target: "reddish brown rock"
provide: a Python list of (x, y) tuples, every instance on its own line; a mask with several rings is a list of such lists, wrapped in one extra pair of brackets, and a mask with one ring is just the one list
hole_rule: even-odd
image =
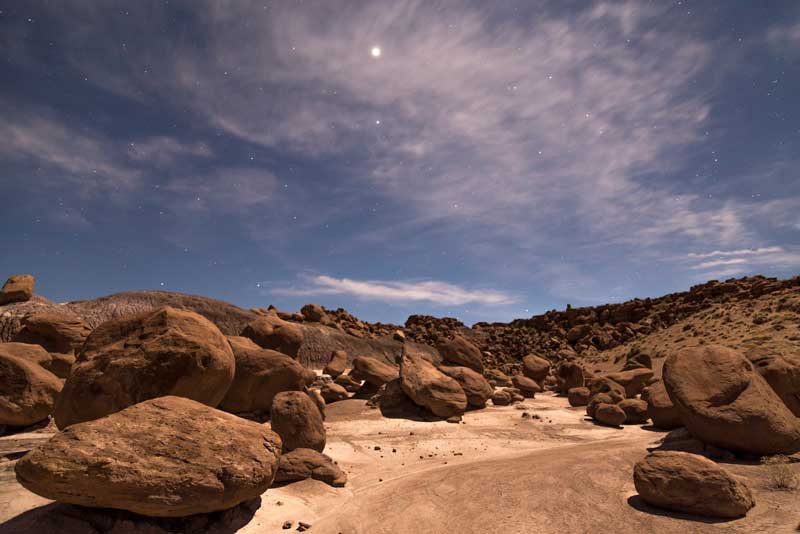
[(483, 408), (488, 400), (492, 397), (494, 390), (483, 376), (469, 368), (460, 366), (443, 366), (438, 369), (446, 375), (456, 380), (462, 388), (467, 397), (467, 401), (470, 406), (476, 408)]
[(665, 387), (663, 381), (659, 381), (647, 387), (642, 392), (641, 397), (647, 404), (647, 415), (652, 421), (654, 427), (666, 430), (671, 430), (683, 426), (679, 412), (670, 399)]
[(299, 325), (280, 319), (275, 312), (259, 317), (247, 324), (240, 335), (250, 339), (263, 348), (274, 350), (288, 355), (296, 359), (304, 338), (302, 329)]
[(61, 381), (54, 375), (32, 360), (14, 356), (14, 351), (3, 345), (22, 345), (20, 344), (0, 344), (0, 426), (28, 426), (46, 419), (52, 411), (58, 395), (62, 387)]
[(481, 352), (474, 344), (458, 335), (454, 335), (453, 339), (440, 341), (436, 346), (444, 361), (454, 365), (467, 367), (479, 373), (483, 373), (483, 366)]
[(556, 368), (557, 390), (561, 393), (567, 393), (571, 389), (577, 387), (582, 387), (585, 385), (584, 370), (579, 364), (571, 361), (564, 361)]
[(288, 482), (309, 479), (319, 480), (334, 487), (344, 487), (348, 476), (335, 464), (331, 458), (315, 450), (306, 448), (298, 448), (281, 456), (275, 478), (275, 483)]
[(712, 517), (729, 518), (743, 517), (755, 504), (752, 494), (745, 484), (709, 459), (689, 453), (672, 451), (656, 451), (637, 463), (634, 469), (634, 484), (642, 500), (654, 506), (674, 511)]
[(353, 393), (357, 392), (361, 389), (362, 385), (361, 381), (357, 380), (349, 374), (342, 374), (337, 377), (333, 382), (345, 388), (348, 392)]
[(321, 305), (315, 304), (308, 304), (303, 306), (300, 312), (306, 321), (315, 322), (325, 322), (328, 316), (325, 310)]
[(800, 451), (800, 421), (788, 408), (747, 359), (737, 351), (717, 345), (706, 345), (681, 349), (666, 360), (663, 371), (664, 383), (671, 400), (680, 413), (681, 419), (690, 433), (705, 443), (726, 449), (762, 455), (791, 454)]
[(513, 398), (511, 393), (507, 391), (498, 391), (493, 394), (492, 399), (493, 404), (498, 406), (502, 406), (511, 405)]
[(550, 366), (550, 362), (547, 360), (535, 354), (529, 354), (522, 359), (522, 371), (523, 375), (541, 384), (549, 374)]
[(605, 377), (622, 386), (626, 397), (631, 398), (640, 394), (642, 390), (649, 382), (653, 378), (654, 372), (650, 369), (642, 367), (615, 373), (609, 373)]
[(177, 517), (226, 509), (259, 496), (270, 486), (277, 470), (281, 446), (280, 438), (263, 425), (248, 421), (185, 398), (162, 397), (137, 404), (104, 418), (71, 426), (25, 456), (15, 465), (17, 479), (26, 489), (49, 499), (95, 508), (116, 508), (150, 516)]
[(400, 369), (400, 378), (403, 391), (418, 405), (428, 409), (437, 416), (445, 418), (462, 415), (467, 408), (467, 398), (465, 392), (458, 382), (442, 373), (429, 361), (420, 354), (406, 345), (401, 358)]
[(321, 413), (315, 404), (306, 393), (292, 391), (279, 393), (274, 399), (272, 404), (270, 422), (272, 428), (282, 439), (284, 453), (299, 448), (309, 448), (321, 452), (325, 449), (326, 434)]
[(41, 312), (25, 317), (22, 322), (23, 328), (16, 334), (14, 341), (40, 345), (50, 353), (74, 354), (79, 352), (85, 341), (91, 332), (91, 328), (81, 319), (73, 315), (68, 315), (51, 312)]
[(379, 387), (388, 382), (399, 377), (399, 367), (385, 363), (375, 358), (369, 357), (356, 357), (353, 361), (353, 371), (349, 374), (364, 380), (375, 387)]
[(323, 370), (323, 373), (335, 378), (344, 373), (347, 367), (348, 356), (346, 351), (340, 350), (336, 350), (332, 352), (330, 361)]
[(496, 386), (501, 387), (508, 386), (512, 386), (511, 378), (507, 375), (498, 369), (485, 369), (483, 374), (487, 380), (494, 381)]
[(34, 289), (35, 280), (33, 276), (28, 274), (14, 275), (7, 280), (0, 291), (0, 306), (12, 303), (28, 301), (32, 298)]
[(571, 388), (568, 392), (568, 401), (571, 406), (576, 407), (587, 406), (590, 400), (590, 392), (588, 388), (582, 387), (578, 387), (576, 388)]
[(227, 340), (213, 323), (196, 313), (166, 307), (155, 311), (107, 322), (99, 326), (88, 338), (68, 377), (54, 409), (55, 421), (61, 430), (69, 425), (102, 417), (148, 399), (170, 395), (193, 399), (213, 407), (221, 402), (233, 380), (235, 365), (233, 353)]
[(388, 417), (399, 417), (412, 418), (418, 415), (420, 411), (420, 407), (411, 400), (403, 391), (400, 377), (385, 384), (379, 391), (379, 398), (378, 405), (383, 416)]
[(343, 387), (334, 383), (326, 383), (320, 389), (320, 393), (326, 404), (329, 404), (349, 398), (347, 390)]
[(594, 418), (597, 407), (601, 404), (615, 404), (621, 401), (621, 399), (617, 400), (613, 398), (607, 393), (600, 393), (590, 397), (589, 403), (587, 405), (586, 412), (589, 417)]
[(220, 405), (221, 409), (232, 413), (245, 414), (262, 414), (269, 413), (274, 397), (279, 393), (285, 391), (301, 391), (309, 382), (310, 376), (301, 364), (287, 355), (273, 350), (263, 349), (247, 338), (234, 336), (229, 336), (228, 340), (233, 351), (235, 362), (235, 370), (234, 379)]
[(514, 386), (521, 391), (522, 395), (528, 398), (534, 398), (536, 393), (538, 393), (542, 391), (538, 383), (528, 377), (520, 375), (516, 375), (512, 377), (512, 382)]
[(12, 356), (33, 362), (49, 371), (61, 379), (66, 378), (75, 359), (74, 355), (70, 354), (56, 353), (48, 353), (41, 345), (13, 342), (8, 343), (0, 343), (0, 355)]
[(625, 424), (636, 425), (642, 425), (647, 423), (648, 419), (647, 408), (648, 406), (646, 402), (642, 400), (633, 398), (629, 398), (621, 401), (617, 405), (625, 414)]
[(608, 377), (603, 377), (599, 378), (596, 378), (587, 383), (588, 386), (592, 395), (593, 396), (599, 393), (609, 393), (620, 396), (621, 398), (625, 398), (626, 396), (625, 388)]
[(601, 423), (610, 426), (621, 426), (626, 420), (626, 415), (619, 405), (615, 404), (599, 403), (594, 410), (594, 419)]
[(758, 372), (767, 382), (796, 417), (800, 417), (800, 351), (791, 347), (781, 347), (773, 342), (769, 344), (748, 350), (746, 356), (751, 361)]

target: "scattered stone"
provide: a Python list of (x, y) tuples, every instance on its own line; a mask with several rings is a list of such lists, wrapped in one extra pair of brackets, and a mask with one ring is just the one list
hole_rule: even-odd
[(467, 398), (464, 391), (457, 381), (442, 373), (430, 362), (415, 350), (412, 350), (406, 343), (401, 357), (400, 370), (401, 387), (406, 394), (418, 405), (426, 408), (439, 417), (447, 418), (463, 414), (467, 406)]
[(791, 454), (800, 451), (800, 425), (799, 421), (747, 359), (737, 351), (717, 345), (707, 345), (681, 349), (666, 360), (663, 371), (664, 381), (668, 394), (678, 411), (684, 424), (693, 435), (704, 442), (721, 448), (760, 455)]
[(0, 291), (0, 306), (12, 303), (29, 301), (32, 298), (34, 289), (35, 280), (33, 276), (28, 274), (14, 275), (7, 280)]
[(272, 404), (270, 422), (271, 427), (282, 439), (284, 453), (300, 448), (308, 448), (321, 452), (325, 449), (326, 435), (321, 413), (309, 396), (302, 392), (291, 391), (280, 393), (275, 396)]
[(582, 387), (585, 385), (584, 370), (580, 365), (572, 361), (564, 361), (556, 368), (557, 389), (560, 393), (565, 394), (571, 389), (577, 387)]
[(76, 362), (73, 366), (55, 406), (54, 413), (56, 423), (61, 430), (72, 424), (100, 418), (145, 400), (168, 395), (174, 395), (193, 399), (213, 407), (221, 402), (233, 380), (235, 367), (234, 355), (227, 340), (213, 323), (197, 313), (165, 307), (154, 311), (102, 323), (87, 339)]
[(334, 378), (335, 378), (343, 374), (347, 367), (348, 356), (346, 351), (342, 350), (334, 350), (331, 355), (331, 358), (329, 362), (323, 370), (323, 373), (327, 374)]
[(312, 525), (308, 523), (300, 521), (299, 523), (298, 521), (298, 526), (297, 531), (303, 532), (304, 531), (310, 529)]
[(277, 468), (281, 445), (280, 438), (263, 425), (248, 421), (185, 398), (169, 396), (145, 401), (103, 418), (72, 425), (23, 457), (16, 465), (17, 480), (27, 489), (46, 498), (88, 507), (121, 509), (149, 516), (177, 517), (226, 509), (259, 496), (271, 485)]
[(61, 381), (53, 374), (31, 359), (15, 356), (19, 351), (7, 345), (42, 348), (37, 346), (32, 346), (14, 343), (0, 344), (0, 425), (7, 426), (29, 426), (46, 419), (51, 412), (62, 387)]
[(587, 415), (591, 418), (595, 418), (595, 412), (597, 408), (600, 404), (615, 404), (620, 401), (615, 401), (609, 394), (605, 393), (600, 393), (591, 397), (586, 409)]
[(242, 332), (241, 336), (249, 338), (263, 348), (278, 351), (296, 359), (304, 338), (302, 328), (298, 325), (281, 319), (274, 313), (259, 317), (247, 324)]
[(315, 450), (304, 448), (298, 448), (281, 456), (274, 482), (291, 482), (310, 478), (321, 481), (334, 487), (344, 487), (347, 480), (346, 474), (335, 464), (331, 458)]
[(282, 529), (287, 530), (292, 528), (293, 524), (291, 521), (285, 521), (282, 526)]
[(585, 387), (576, 387), (568, 390), (568, 399), (570, 406), (576, 407), (587, 406), (589, 402), (590, 398), (590, 390)]
[(652, 369), (652, 361), (651, 357), (647, 354), (639, 352), (634, 352), (636, 353), (629, 354), (623, 367), (622, 371), (627, 371), (640, 368)]
[(587, 384), (590, 390), (591, 395), (593, 396), (599, 393), (606, 393), (623, 398), (627, 397), (626, 396), (625, 388), (621, 385), (607, 377), (600, 377), (592, 380)]
[(665, 451), (655, 451), (637, 463), (634, 469), (634, 484), (642, 500), (651, 505), (669, 510), (712, 517), (731, 518), (743, 517), (756, 504), (747, 485), (707, 458), (683, 452)]
[(467, 367), (479, 373), (483, 373), (483, 366), (481, 352), (474, 344), (459, 335), (455, 335), (453, 339), (440, 341), (436, 346), (444, 361), (455, 365)]

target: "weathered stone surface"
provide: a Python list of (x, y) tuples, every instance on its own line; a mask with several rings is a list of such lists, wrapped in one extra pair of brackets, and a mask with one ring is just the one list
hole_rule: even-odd
[(40, 345), (50, 353), (74, 354), (79, 351), (91, 332), (89, 325), (79, 318), (73, 315), (61, 314), (54, 312), (41, 312), (26, 317), (22, 321), (23, 328), (16, 335), (14, 341)]
[(15, 356), (19, 351), (7, 345), (29, 347), (23, 344), (9, 343), (0, 345), (0, 425), (7, 426), (29, 426), (47, 418), (52, 410), (62, 386), (61, 380), (31, 359)]
[(622, 399), (616, 400), (611, 396), (607, 393), (600, 393), (590, 397), (589, 403), (587, 405), (586, 412), (589, 417), (594, 418), (596, 410), (601, 404), (615, 404)]
[(501, 387), (513, 385), (509, 376), (498, 369), (484, 369), (484, 377), (495, 382), (496, 386)]
[(654, 373), (651, 369), (639, 367), (635, 369), (607, 374), (606, 377), (620, 385), (624, 388), (625, 396), (631, 398), (640, 394), (642, 390), (649, 382), (653, 377)]
[(707, 458), (683, 452), (669, 451), (656, 451), (639, 461), (634, 467), (634, 484), (641, 498), (651, 505), (670, 510), (712, 517), (731, 518), (743, 517), (756, 504), (748, 487), (725, 470)]
[(213, 407), (221, 402), (233, 380), (235, 365), (233, 353), (227, 340), (213, 323), (196, 313), (167, 307), (158, 310), (126, 318), (109, 321), (99, 326), (88, 338), (67, 379), (54, 411), (56, 423), (61, 430), (69, 425), (102, 417), (148, 399), (170, 395), (193, 399)]
[(613, 426), (621, 426), (626, 420), (626, 415), (619, 405), (615, 404), (600, 403), (594, 410), (594, 419), (606, 425)]
[(70, 354), (56, 353), (48, 353), (41, 345), (15, 342), (0, 343), (0, 355), (4, 355), (18, 357), (30, 361), (39, 365), (60, 378), (66, 378), (75, 359), (74, 355)]
[(72, 425), (23, 457), (16, 465), (17, 480), (27, 489), (46, 498), (84, 506), (122, 509), (149, 516), (177, 517), (226, 509), (262, 494), (271, 484), (277, 469), (281, 446), (280, 438), (263, 425), (248, 421), (185, 398), (170, 396), (145, 401), (101, 419)]
[(307, 304), (301, 308), (301, 313), (303, 317), (306, 321), (317, 322), (324, 322), (328, 318), (327, 314), (322, 306), (317, 304)]
[(350, 374), (355, 378), (363, 379), (368, 383), (374, 386), (379, 387), (388, 382), (399, 377), (399, 369), (397, 366), (388, 364), (374, 358), (368, 357), (358, 357), (353, 360), (353, 369)]
[(35, 280), (33, 276), (28, 274), (14, 275), (9, 278), (0, 290), (0, 306), (17, 302), (23, 302), (29, 300), (33, 295)]
[(571, 361), (564, 361), (556, 368), (557, 390), (561, 393), (567, 393), (571, 388), (578, 387), (582, 387), (585, 385), (584, 370), (579, 364)]
[(249, 338), (263, 348), (274, 350), (288, 355), (296, 359), (304, 339), (303, 330), (299, 325), (280, 319), (275, 312), (259, 317), (247, 324), (240, 335)]
[(342, 374), (337, 377), (333, 382), (345, 388), (349, 392), (354, 393), (359, 391), (362, 386), (361, 382), (348, 374)]
[(447, 418), (463, 414), (467, 406), (467, 398), (463, 389), (457, 381), (445, 375), (419, 353), (406, 347), (401, 358), (400, 369), (400, 378), (403, 391), (418, 405), (426, 408), (439, 417)]
[(409, 418), (417, 416), (421, 409), (418, 405), (414, 403), (408, 395), (403, 391), (400, 377), (385, 384), (379, 392), (380, 397), (378, 405), (382, 415), (386, 417), (405, 417)]
[(522, 395), (528, 398), (534, 398), (536, 393), (542, 392), (542, 390), (538, 383), (532, 379), (522, 375), (514, 375), (512, 378), (512, 382), (514, 386), (521, 391)]
[(592, 395), (593, 396), (599, 393), (611, 393), (618, 395), (622, 398), (626, 397), (625, 388), (608, 377), (602, 377), (593, 379), (586, 384), (588, 386)]
[(474, 344), (458, 335), (454, 335), (453, 339), (439, 341), (436, 346), (444, 361), (449, 362), (455, 365), (468, 367), (479, 373), (483, 373), (483, 366), (481, 352)]
[(310, 377), (302, 365), (287, 355), (273, 350), (263, 349), (247, 338), (234, 336), (229, 336), (228, 340), (232, 348), (235, 360), (235, 370), (234, 379), (220, 405), (221, 409), (233, 413), (249, 413), (256, 414), (269, 413), (275, 395), (284, 391), (301, 391), (309, 382)]
[(688, 430), (701, 441), (722, 448), (762, 455), (779, 454), (790, 454), (800, 451), (800, 425), (799, 421), (747, 359), (737, 351), (717, 345), (706, 345), (685, 348), (671, 355), (665, 362), (663, 371), (664, 383), (671, 400), (680, 413), (681, 419)]
[(652, 421), (653, 426), (660, 429), (669, 430), (684, 426), (683, 425), (679, 411), (673, 404), (665, 388), (663, 381), (658, 381), (645, 388), (642, 392), (641, 399), (647, 402), (647, 415)]
[(270, 422), (272, 428), (281, 438), (283, 442), (283, 451), (287, 452), (299, 448), (309, 448), (321, 452), (325, 449), (326, 434), (321, 413), (315, 404), (307, 394), (303, 392), (290, 391), (280, 393), (275, 396), (272, 404)]
[(310, 478), (321, 481), (334, 487), (344, 487), (348, 476), (335, 464), (331, 458), (315, 450), (306, 448), (298, 448), (281, 456), (274, 482), (291, 482)]
[(336, 350), (332, 352), (330, 361), (323, 370), (323, 373), (327, 374), (334, 378), (335, 378), (344, 373), (347, 367), (348, 356), (346, 351), (340, 350)]
[(492, 404), (499, 406), (503, 406), (510, 405), (513, 400), (512, 394), (507, 391), (502, 390), (494, 393), (492, 397)]
[(648, 404), (641, 399), (629, 398), (621, 401), (617, 405), (625, 414), (625, 420), (624, 424), (635, 425), (639, 425), (647, 423), (648, 419), (647, 410)]
[(320, 394), (327, 404), (347, 399), (349, 395), (346, 389), (340, 385), (333, 383), (326, 383), (320, 389)]
[(456, 380), (462, 388), (467, 397), (467, 401), (469, 405), (476, 408), (480, 408), (484, 407), (488, 399), (492, 397), (494, 390), (483, 376), (467, 367), (459, 366), (443, 366), (438, 369), (446, 375)]
[(796, 417), (800, 417), (800, 351), (791, 347), (783, 347), (774, 343), (748, 350), (746, 356), (753, 364), (758, 373), (762, 376)]
[(550, 368), (550, 362), (547, 360), (535, 354), (529, 354), (522, 359), (522, 371), (523, 375), (539, 383), (543, 382), (546, 377), (548, 376)]
[(574, 407), (587, 406), (589, 402), (590, 398), (590, 392), (588, 388), (582, 387), (575, 388), (571, 388), (568, 392), (568, 401), (570, 405)]

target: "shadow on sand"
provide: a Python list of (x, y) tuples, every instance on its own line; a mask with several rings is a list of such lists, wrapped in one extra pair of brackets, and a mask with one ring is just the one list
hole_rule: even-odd
[(106, 533), (111, 534), (151, 534), (182, 533), (233, 534), (250, 522), (261, 504), (260, 497), (227, 510), (179, 518), (157, 518), (144, 516), (120, 510), (88, 508), (60, 503), (53, 503), (27, 511), (0, 525), (0, 534), (43, 534), (47, 533), (72, 534)]
[(720, 524), (738, 520), (734, 518), (715, 518), (667, 510), (650, 505), (643, 501), (639, 494), (630, 496), (627, 500), (628, 504), (633, 508), (638, 511), (649, 514), (698, 523), (713, 524)]

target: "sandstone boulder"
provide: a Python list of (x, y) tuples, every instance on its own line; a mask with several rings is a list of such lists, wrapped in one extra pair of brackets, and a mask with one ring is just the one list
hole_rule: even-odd
[(497, 387), (512, 386), (511, 378), (507, 375), (498, 369), (485, 369), (483, 374), (487, 380), (494, 381)]
[(282, 439), (284, 452), (288, 452), (298, 448), (309, 448), (321, 452), (325, 449), (326, 434), (321, 413), (309, 396), (303, 392), (290, 391), (280, 393), (275, 396), (272, 404), (270, 421), (271, 427)]
[(574, 407), (587, 406), (589, 402), (590, 398), (590, 392), (588, 388), (582, 387), (575, 388), (571, 388), (568, 392), (568, 401), (570, 405)]
[(472, 343), (459, 335), (455, 335), (453, 339), (440, 341), (436, 346), (444, 361), (454, 365), (467, 367), (479, 373), (483, 372), (482, 356), (480, 350)]
[(418, 405), (428, 409), (437, 416), (445, 418), (462, 415), (467, 408), (467, 398), (463, 389), (457, 381), (441, 372), (421, 354), (405, 345), (401, 359), (400, 368), (400, 378), (403, 391)]
[(758, 373), (762, 376), (796, 417), (800, 417), (800, 351), (791, 347), (780, 349), (783, 347), (773, 347), (774, 343), (748, 350), (746, 356), (753, 364)]
[(547, 360), (535, 354), (529, 354), (522, 359), (522, 372), (524, 376), (533, 380), (538, 383), (542, 383), (549, 373), (550, 367), (550, 362)]
[(334, 487), (344, 487), (348, 476), (335, 464), (331, 458), (315, 450), (306, 448), (298, 448), (281, 456), (275, 478), (275, 483), (288, 482), (309, 479), (319, 480)]
[(309, 382), (311, 378), (301, 364), (289, 356), (273, 350), (263, 349), (247, 338), (234, 336), (229, 336), (228, 340), (233, 351), (235, 362), (235, 372), (233, 381), (221, 403), (220, 408), (231, 413), (246, 414), (264, 414), (269, 413), (275, 395), (284, 391), (301, 391)]
[(12, 303), (28, 301), (32, 298), (33, 294), (35, 281), (33, 276), (28, 274), (14, 275), (7, 280), (0, 291), (0, 306)]
[(606, 378), (610, 379), (623, 387), (625, 396), (631, 398), (640, 394), (642, 390), (649, 382), (653, 378), (654, 372), (650, 369), (641, 367), (635, 369), (607, 374)]
[(280, 319), (275, 312), (259, 317), (247, 324), (240, 335), (250, 339), (263, 348), (274, 350), (288, 355), (296, 359), (304, 338), (302, 329), (299, 325)]
[(469, 368), (460, 366), (443, 366), (438, 369), (446, 375), (456, 380), (462, 388), (467, 397), (467, 401), (470, 406), (476, 408), (483, 408), (487, 400), (492, 397), (494, 390), (483, 376)]
[(589, 403), (587, 405), (586, 412), (589, 417), (594, 418), (596, 410), (601, 404), (615, 404), (621, 401), (621, 399), (617, 400), (613, 398), (607, 393), (600, 393), (590, 397)]
[(584, 371), (580, 365), (572, 361), (563, 361), (558, 367), (556, 371), (557, 385), (557, 389), (560, 393), (565, 394), (572, 388), (579, 387), (583, 387), (585, 384)]
[(345, 388), (348, 392), (353, 393), (357, 392), (361, 389), (362, 385), (361, 381), (357, 380), (349, 374), (342, 374), (337, 377), (333, 382)]
[(45, 311), (28, 316), (22, 320), (22, 328), (15, 337), (13, 341), (40, 345), (50, 353), (74, 354), (80, 350), (86, 339), (91, 332), (89, 325), (76, 316), (68, 315)]
[(353, 360), (353, 370), (350, 374), (355, 378), (363, 379), (368, 383), (376, 387), (379, 387), (388, 382), (399, 377), (399, 369), (397, 366), (385, 363), (375, 358), (363, 356), (357, 357)]
[(589, 388), (592, 395), (593, 396), (599, 393), (608, 393), (625, 398), (626, 396), (625, 388), (613, 380), (607, 377), (599, 377), (591, 380), (587, 385)]
[(510, 392), (501, 390), (494, 393), (492, 397), (492, 404), (499, 406), (503, 406), (510, 405), (513, 400), (512, 394)]
[(626, 420), (626, 415), (619, 405), (615, 404), (599, 403), (594, 410), (594, 419), (601, 423), (610, 426), (621, 426)]
[(542, 392), (542, 390), (538, 383), (532, 379), (522, 375), (513, 375), (512, 380), (513, 386), (520, 390), (523, 396), (527, 398), (534, 398), (536, 393)]
[(403, 390), (400, 377), (385, 384), (379, 392), (380, 397), (378, 405), (382, 415), (386, 417), (401, 417), (412, 418), (418, 415), (420, 410), (419, 406), (413, 402)]
[(25, 358), (14, 356), (15, 351), (3, 347), (7, 345), (22, 345), (14, 343), (0, 344), (0, 426), (29, 426), (47, 418), (52, 410), (62, 386), (61, 380), (34, 361)]
[(185, 398), (169, 396), (145, 401), (103, 418), (71, 426), (25, 456), (16, 465), (17, 480), (27, 489), (46, 498), (87, 507), (122, 509), (149, 516), (177, 517), (223, 510), (259, 496), (271, 485), (277, 468), (281, 447), (280, 438), (263, 425), (248, 421)]
[(300, 312), (305, 320), (311, 322), (322, 322), (328, 320), (328, 315), (324, 308), (320, 305), (316, 304), (307, 304), (301, 308), (301, 312)]
[(689, 453), (672, 451), (655, 451), (636, 464), (634, 470), (634, 484), (642, 500), (654, 506), (675, 511), (712, 517), (729, 518), (743, 517), (756, 504), (747, 486), (725, 470), (707, 458)]
[(671, 430), (683, 426), (679, 412), (670, 399), (665, 387), (663, 381), (658, 381), (647, 387), (642, 392), (641, 397), (647, 404), (647, 415), (652, 421), (654, 427), (666, 430)]
[(343, 374), (347, 367), (348, 356), (346, 351), (340, 350), (334, 350), (331, 355), (331, 358), (329, 362), (323, 370), (323, 373), (335, 378)]
[(681, 419), (688, 430), (701, 441), (721, 448), (761, 455), (790, 454), (800, 451), (800, 422), (747, 359), (737, 351), (722, 346), (705, 345), (681, 349), (666, 360), (663, 371), (664, 383), (671, 400), (680, 413)]
[(625, 371), (641, 368), (646, 368), (652, 370), (652, 360), (650, 356), (645, 353), (637, 352), (628, 356), (622, 370)]
[(56, 353), (48, 353), (41, 345), (15, 342), (0, 343), (0, 355), (17, 357), (35, 363), (49, 371), (61, 379), (66, 378), (75, 359), (74, 355), (70, 354)]
[(349, 398), (349, 394), (345, 388), (335, 383), (326, 383), (320, 389), (320, 393), (326, 404), (328, 404)]
[(630, 398), (621, 401), (617, 405), (625, 414), (625, 424), (634, 425), (641, 425), (646, 424), (648, 420), (647, 409), (648, 406), (646, 402), (640, 399)]
[(207, 319), (193, 312), (166, 307), (154, 311), (103, 323), (89, 336), (67, 379), (54, 411), (56, 423), (62, 429), (72, 424), (99, 418), (148, 399), (170, 395), (189, 398), (214, 407), (221, 402), (233, 380), (235, 360), (229, 343), (216, 326)]

